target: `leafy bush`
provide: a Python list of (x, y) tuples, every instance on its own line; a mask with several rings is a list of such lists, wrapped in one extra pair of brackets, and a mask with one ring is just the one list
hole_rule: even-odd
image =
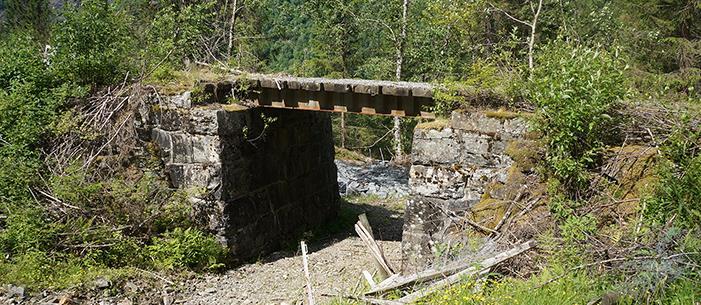
[(12, 202), (16, 200), (23, 200), (29, 197), (27, 186), (32, 184), (37, 178), (37, 173), (42, 164), (40, 158), (39, 147), (45, 139), (56, 114), (63, 105), (67, 91), (65, 87), (56, 87), (46, 70), (46, 66), (41, 57), (38, 44), (23, 32), (3, 36), (0, 40), (0, 194), (4, 200)]
[(148, 246), (149, 255), (156, 267), (163, 269), (173, 269), (190, 268), (202, 270), (203, 269), (215, 269), (221, 267), (226, 251), (213, 237), (195, 229), (189, 228), (184, 230), (179, 227), (174, 230), (166, 233), (161, 237), (155, 238), (152, 245)]
[[(179, 5), (167, 4), (156, 13), (144, 38), (149, 41), (142, 55), (149, 65), (162, 62), (169, 66), (178, 67), (182, 65), (182, 60), (193, 56), (200, 49), (200, 38), (209, 36), (213, 30), (206, 20), (214, 18), (213, 8), (216, 1), (208, 0), (195, 3)], [(160, 71), (161, 77), (165, 75)]]
[(129, 59), (135, 47), (129, 32), (130, 17), (118, 8), (117, 4), (113, 2), (94, 0), (83, 1), (79, 6), (69, 6), (62, 14), (63, 21), (56, 25), (52, 37), (53, 46), (55, 53), (51, 58), (51, 64), (54, 71), (60, 79), (69, 82), (75, 82), (81, 85), (104, 85), (123, 80), (125, 74), (134, 68), (129, 66), (135, 63)]
[(701, 199), (701, 132), (690, 133), (685, 129), (676, 132), (667, 140), (667, 144), (661, 150), (667, 159), (666, 163), (661, 164), (659, 170), (659, 180), (654, 189), (653, 193), (644, 200), (646, 217), (654, 224), (663, 224), (675, 214), (675, 224), (680, 227), (690, 229), (699, 228), (701, 224), (701, 207), (699, 203)]
[(584, 185), (588, 179), (586, 171), (597, 163), (601, 150), (608, 139), (615, 134), (615, 107), (627, 95), (627, 91), (623, 72), (625, 67), (616, 53), (582, 47), (566, 42), (558, 41), (545, 46), (537, 58), (537, 64), (528, 82), (528, 97), (537, 107), (534, 123), (536, 129), (544, 134), (548, 139), (547, 164), (557, 178), (562, 180), (564, 186), (570, 189), (575, 189)]
[(486, 283), (482, 289), (476, 290), (476, 281), (468, 280), (422, 300), (419, 304), (461, 305), (468, 304), (527, 304), (532, 305), (573, 304), (586, 304), (602, 294), (609, 284), (601, 278), (591, 275), (585, 272), (577, 272), (569, 273), (554, 282), (547, 283), (564, 271), (556, 268), (543, 270), (539, 275), (523, 280), (510, 278), (497, 281), (491, 280)]
[(0, 252), (10, 255), (26, 252), (32, 250), (36, 251), (47, 249), (53, 242), (56, 232), (45, 220), (46, 215), (37, 207), (19, 209), (15, 208), (9, 213), (5, 223), (4, 229), (0, 233)]
[(452, 111), (456, 109), (469, 107), (470, 103), (483, 104), (494, 104), (500, 106), (505, 106), (512, 103), (520, 96), (519, 87), (522, 83), (521, 78), (515, 73), (499, 67), (488, 61), (479, 60), (475, 62), (470, 66), (467, 77), (463, 80), (455, 81), (448, 80), (444, 82), (434, 90), (434, 96), (435, 104), (432, 110), (438, 115), (444, 117), (449, 116)]

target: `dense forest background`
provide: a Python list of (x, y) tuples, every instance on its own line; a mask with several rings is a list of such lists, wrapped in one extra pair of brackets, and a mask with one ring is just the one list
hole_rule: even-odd
[[(591, 189), (591, 174), (600, 164), (603, 149), (636, 138), (660, 149), (660, 166), (657, 181), (640, 211), (639, 226), (635, 226), (635, 240), (683, 240), (677, 244), (646, 243), (648, 255), (660, 255), (660, 249), (698, 253), (701, 192), (701, 147), (698, 117), (701, 97), (701, 1), (697, 0), (382, 0), (113, 0), (1, 0), (0, 9), (0, 282), (40, 287), (67, 287), (104, 272), (121, 273), (130, 266), (154, 270), (215, 270), (224, 266), (225, 253), (210, 234), (197, 230), (189, 220), (187, 194), (173, 190), (159, 177), (158, 164), (131, 165), (127, 152), (105, 145), (122, 134), (110, 125), (121, 108), (104, 111), (106, 105), (121, 105), (116, 97), (132, 94), (131, 86), (192, 86), (197, 74), (245, 72), (280, 73), (301, 76), (419, 81), (435, 83), (446, 90), (436, 93), (436, 112), (443, 115), (472, 102), (451, 93), (471, 87), (477, 100), (484, 95), (535, 113), (533, 122), (546, 150), (538, 171), (548, 183), (552, 212), (560, 229), (552, 260), (559, 271), (586, 263), (587, 245), (596, 243), (593, 218), (586, 204), (600, 191)], [(392, 118), (347, 115), (345, 146), (376, 157), (393, 154), (396, 143)], [(666, 303), (664, 291), (698, 297), (698, 256), (685, 266), (665, 266), (665, 272), (649, 271), (643, 289)], [(576, 272), (563, 272), (568, 292), (616, 282), (611, 276), (593, 277)], [(410, 151), (412, 120), (403, 120), (403, 151)], [(505, 290), (533, 291), (533, 285), (513, 282)], [(665, 236), (646, 236), (661, 231)]]
[[(59, 38), (64, 26), (92, 26), (106, 31), (85, 36), (81, 52), (110, 52), (94, 56), (112, 57), (98, 68), (113, 71), (86, 71), (83, 82), (101, 86), (130, 72), (130, 78), (149, 77), (163, 80), (173, 76), (171, 71), (196, 68), (200, 62), (248, 72), (283, 73), (300, 76), (377, 79), (434, 82), (460, 82), (507, 91), (519, 90), (505, 85), (522, 76), (528, 65), (529, 51), (555, 40), (565, 40), (586, 46), (620, 52), (629, 66), (628, 73), (637, 88), (655, 95), (685, 94), (698, 83), (699, 75), (699, 1), (543, 1), (500, 1), (407, 1), (407, 13), (403, 15), (403, 1), (291, 1), (265, 0), (181, 1), (131, 1), (85, 2), (83, 11), (72, 8), (81, 1), (3, 1), (4, 32), (16, 29), (28, 30), (42, 48), (47, 44), (55, 53), (66, 51)], [(392, 127), (391, 119), (368, 118), (351, 115), (345, 122), (348, 126), (345, 146), (360, 149), (378, 158), (382, 149), (389, 155), (398, 138), (383, 137)], [(86, 14), (88, 10), (105, 15), (103, 20), (66, 20), (66, 16)], [(410, 151), (411, 120), (404, 120), (403, 149)], [(510, 91), (506, 98), (519, 96)], [(690, 94), (698, 96), (698, 88)], [(402, 71), (397, 75), (398, 62)]]

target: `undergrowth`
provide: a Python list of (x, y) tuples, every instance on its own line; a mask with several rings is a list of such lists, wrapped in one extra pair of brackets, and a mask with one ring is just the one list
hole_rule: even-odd
[[(109, 94), (103, 94), (103, 88), (114, 83), (131, 82), (129, 75), (135, 75), (137, 61), (130, 60), (138, 50), (136, 43), (127, 32), (132, 21), (117, 4), (91, 0), (81, 2), (80, 6), (67, 5), (59, 12), (61, 16), (51, 29), (53, 51), (42, 51), (43, 45), (31, 32), (20, 29), (0, 34), (0, 215), (0, 284), (22, 285), (30, 289), (52, 288), (59, 289), (86, 282), (98, 276), (131, 276), (134, 268), (157, 270), (216, 269), (225, 261), (224, 251), (209, 233), (198, 230), (190, 217), (189, 190), (173, 191), (160, 175), (160, 163), (136, 158), (132, 151), (134, 141), (108, 145), (114, 137), (130, 140), (127, 133), (106, 137), (118, 120), (128, 126), (123, 110), (131, 110), (130, 104), (123, 107), (109, 101), (129, 101), (131, 91), (112, 88)], [(113, 113), (104, 119), (91, 111), (106, 108)], [(168, 78), (164, 71), (155, 77)], [(169, 14), (158, 19), (176, 18)], [(170, 33), (164, 39), (174, 39)], [(91, 156), (96, 150), (103, 153)]]

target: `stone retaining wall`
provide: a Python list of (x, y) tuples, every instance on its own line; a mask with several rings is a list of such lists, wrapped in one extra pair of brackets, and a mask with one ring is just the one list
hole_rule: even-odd
[[(214, 104), (193, 106), (189, 92), (179, 96), (169, 97), (146, 104), (140, 110), (141, 120), (137, 122), (137, 128), (144, 139), (156, 144), (173, 187), (190, 190), (194, 218), (201, 227), (216, 234), (221, 242), (229, 248), (233, 257), (239, 259), (249, 259), (277, 249), (302, 233), (329, 220), (336, 215), (339, 204), (330, 117), (327, 113), (278, 109), (244, 109), (231, 105)], [(271, 118), (275, 121), (267, 124), (264, 118)]]

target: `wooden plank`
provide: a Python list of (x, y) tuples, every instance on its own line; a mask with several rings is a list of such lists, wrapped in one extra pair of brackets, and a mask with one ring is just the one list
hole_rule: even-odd
[(508, 254), (504, 253), (500, 260), (495, 259), (487, 264), (484, 260), (480, 268), (476, 267), (472, 267), (441, 280), (433, 283), (430, 286), (407, 295), (397, 300), (401, 303), (407, 304), (412, 303), (422, 298), (430, 295), (445, 287), (456, 283), (468, 277), (474, 276), (476, 273), (478, 277), (488, 273), (491, 267), (502, 261), (527, 251), (530, 247), (525, 248), (520, 246), (510, 250)]
[(368, 283), (369, 287), (373, 288), (377, 285), (373, 278), (373, 276), (366, 270), (362, 270), (362, 272), (363, 276)]
[(458, 274), (472, 274), (469, 272), (476, 272), (485, 268), (489, 268), (510, 258), (526, 251), (536, 246), (535, 241), (531, 240), (517, 246), (480, 262), (478, 267), (473, 266), (473, 262), (464, 262), (458, 265), (440, 269), (429, 269), (407, 276), (387, 279), (379, 284), (376, 288), (369, 291), (365, 294), (374, 294), (383, 292), (394, 289), (400, 288), (413, 283), (419, 283), (429, 281), (444, 276)]
[(310, 80), (298, 79), (299, 84), (300, 82), (301, 89), (308, 91), (319, 91), (323, 90), (322, 86), (320, 82)]
[(260, 84), (262, 88), (267, 88), (281, 90), (285, 88), (286, 82), (285, 80), (272, 78), (264, 78), (260, 79)]
[(404, 87), (395, 85), (390, 85), (386, 86), (382, 86), (381, 89), (381, 93), (385, 95), (398, 96), (409, 96), (410, 94), (410, 90), (408, 87)]
[(404, 110), (404, 115), (407, 116), (414, 116), (417, 114), (416, 109), (416, 104), (415, 99), (413, 96), (403, 97), (401, 103)]
[(367, 94), (372, 96), (380, 94), (380, 86), (376, 84), (367, 83), (363, 83), (361, 84), (357, 84), (353, 85), (353, 92), (361, 94)]
[(371, 255), (374, 261), (378, 268), (379, 274), (384, 280), (394, 274), (393, 270), (387, 261), (381, 249), (375, 240), (372, 235), (366, 227), (362, 220), (359, 220), (354, 227), (358, 235), (368, 248)]
[(416, 86), (418, 87), (412, 87), (411, 90), (412, 96), (419, 97), (423, 97), (432, 98), (433, 96), (433, 88), (431, 87), (420, 87)]
[(347, 93), (352, 91), (351, 89), (351, 85), (347, 83), (340, 82), (338, 81), (326, 80), (322, 83), (323, 85), (323, 90), (328, 92)]
[(370, 236), (374, 239), (375, 237), (373, 231), (371, 227), (368, 219), (366, 213), (361, 213), (363, 214), (358, 215), (359, 220), (367, 230), (370, 234)]

